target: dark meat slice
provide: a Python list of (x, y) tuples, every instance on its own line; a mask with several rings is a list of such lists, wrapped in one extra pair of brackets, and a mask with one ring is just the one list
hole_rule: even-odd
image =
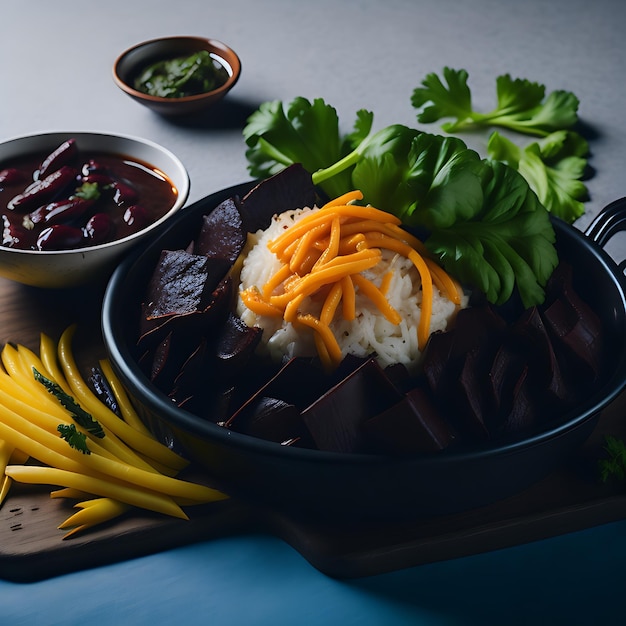
[(402, 400), (402, 395), (397, 390), (374, 359), (370, 359), (342, 381), (331, 389), (303, 411), (302, 418), (318, 449), (336, 452), (361, 452), (367, 450), (367, 438), (362, 425), (369, 419), (388, 409)]
[(253, 233), (261, 229), (265, 229), (269, 226), (272, 216), (287, 211), (307, 207), (313, 207), (316, 202), (316, 191), (309, 173), (299, 164), (294, 164), (275, 175), (262, 181), (256, 186), (243, 198), (240, 208), (245, 230)]
[(487, 356), (486, 351), (491, 355), (491, 350), (485, 351), (481, 350), (481, 346), (477, 346), (468, 352), (459, 376), (457, 385), (453, 388), (454, 402), (456, 409), (453, 413), (454, 421), (463, 432), (469, 434), (471, 438), (483, 440), (489, 437), (489, 423), (491, 407), (487, 397), (486, 388), (489, 374)]
[(525, 311), (512, 328), (512, 335), (528, 350), (529, 372), (535, 393), (534, 394), (548, 410), (555, 408), (562, 408), (574, 401), (574, 395), (571, 387), (564, 378), (561, 366), (556, 357), (552, 343), (539, 311), (537, 307), (532, 307)]
[(407, 393), (401, 401), (385, 411), (366, 421), (364, 426), (369, 442), (370, 451), (392, 454), (430, 453), (442, 450), (449, 446), (453, 438), (451, 431), (443, 417), (433, 403), (428, 393), (423, 388), (417, 387)]
[(557, 351), (561, 349), (568, 360), (573, 361), (572, 365), (578, 370), (578, 374), (595, 381), (601, 376), (604, 350), (602, 322), (595, 312), (578, 294), (573, 285), (573, 270), (569, 264), (561, 263), (554, 272), (547, 286), (548, 302), (544, 308), (543, 315), (546, 326), (553, 335), (554, 346)]
[(242, 218), (238, 206), (238, 200), (234, 198), (229, 198), (216, 207), (211, 213), (203, 217), (202, 225), (194, 247), (195, 254), (202, 255), (212, 258), (222, 259), (233, 265), (245, 246), (247, 234), (243, 226)]
[(493, 428), (498, 429), (504, 416), (511, 412), (514, 401), (514, 390), (527, 365), (527, 358), (514, 342), (509, 341), (502, 344), (497, 351), (488, 375), (488, 385), (487, 389), (488, 399), (491, 405), (491, 419), (494, 424)]
[(257, 327), (249, 327), (236, 315), (229, 313), (223, 325), (218, 331), (214, 354), (214, 377), (222, 381), (232, 381), (240, 374), (247, 365), (260, 341), (262, 336), (262, 330)]
[(508, 413), (502, 416), (501, 422), (498, 429), (498, 434), (509, 434), (531, 429), (537, 423), (538, 415), (538, 406), (533, 393), (532, 386), (529, 375), (529, 368), (524, 368), (514, 386), (512, 393), (512, 402)]
[(140, 330), (145, 333), (152, 326), (151, 321), (173, 314), (183, 314), (203, 310), (207, 305), (213, 292), (230, 268), (228, 263), (219, 259), (209, 259), (203, 256), (192, 254), (184, 250), (164, 250), (150, 279), (143, 306), (144, 327)]
[(455, 338), (455, 329), (447, 331), (438, 331), (431, 334), (429, 338), (423, 354), (422, 366), (425, 377), (434, 396), (438, 400), (443, 400), (457, 375), (456, 366), (452, 359), (453, 350)]
[(306, 436), (306, 430), (297, 407), (281, 399), (264, 396), (256, 399), (254, 406), (247, 416), (244, 433), (253, 436), (278, 443), (299, 439), (301, 441), (303, 436)]
[(313, 364), (310, 359), (300, 358), (292, 358), (280, 368), (278, 372), (264, 384), (226, 421), (225, 426), (243, 432), (247, 429), (246, 425), (260, 400), (265, 397), (275, 398), (295, 407), (301, 412), (329, 389), (330, 385), (327, 377), (321, 369)]
[(233, 288), (232, 279), (228, 276), (221, 281), (213, 292), (208, 303), (203, 310), (193, 310), (183, 314), (174, 313), (145, 321), (144, 328), (148, 328), (141, 335), (137, 344), (139, 353), (152, 350), (163, 338), (169, 332), (175, 331), (179, 334), (197, 336), (210, 332), (216, 324), (221, 324), (226, 317), (232, 298)]
[(168, 395), (173, 399), (178, 406), (189, 403), (194, 396), (196, 389), (198, 389), (203, 376), (207, 343), (205, 337), (199, 337), (198, 343), (193, 349), (181, 365), (179, 370), (173, 381), (172, 388)]

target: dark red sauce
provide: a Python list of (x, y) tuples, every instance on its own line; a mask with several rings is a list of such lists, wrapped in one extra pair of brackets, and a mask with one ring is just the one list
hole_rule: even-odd
[(30, 250), (57, 250), (81, 248), (120, 239), (141, 230), (168, 212), (175, 203), (178, 192), (170, 180), (152, 165), (124, 155), (94, 151), (83, 151), (72, 138), (50, 153), (35, 153), (0, 163), (0, 208), (2, 235), (1, 246)]

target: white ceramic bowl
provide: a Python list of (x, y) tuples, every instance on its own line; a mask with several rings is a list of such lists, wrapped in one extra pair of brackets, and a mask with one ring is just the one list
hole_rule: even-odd
[(38, 152), (51, 152), (67, 139), (74, 137), (81, 150), (124, 155), (150, 165), (162, 172), (177, 190), (177, 196), (174, 204), (167, 213), (143, 229), (131, 235), (110, 242), (77, 249), (46, 251), (17, 249), (0, 245), (0, 276), (25, 284), (38, 287), (57, 288), (71, 287), (106, 278), (125, 255), (140, 242), (152, 237), (156, 231), (184, 206), (189, 195), (190, 183), (187, 169), (176, 156), (162, 146), (148, 140), (128, 136), (89, 132), (52, 132), (42, 134), (18, 137), (0, 143), (0, 170), (9, 165), (16, 157)]

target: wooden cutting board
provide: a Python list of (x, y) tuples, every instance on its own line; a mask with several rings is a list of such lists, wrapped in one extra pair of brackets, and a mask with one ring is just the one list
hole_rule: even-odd
[[(72, 513), (71, 502), (50, 498), (48, 488), (14, 485), (0, 511), (0, 577), (11, 581), (27, 582), (149, 554), (179, 546), (230, 534), (246, 532), (267, 532), (282, 538), (297, 550), (315, 567), (329, 576), (344, 578), (372, 575), (434, 561), (463, 556), (514, 545), (626, 518), (626, 490), (600, 484), (595, 469), (606, 433), (626, 437), (626, 394), (622, 394), (604, 413), (588, 442), (572, 462), (525, 491), (495, 504), (455, 515), (394, 524), (341, 527), (332, 521), (315, 523), (274, 511), (255, 509), (245, 503), (229, 500), (187, 510), (191, 520), (168, 519), (151, 513), (136, 511), (107, 525), (67, 540), (57, 526)], [(79, 363), (87, 369), (105, 355), (100, 334), (100, 306), (104, 285), (94, 285), (87, 288), (56, 291), (26, 287), (0, 278), (0, 347), (7, 342), (20, 343), (38, 352), (40, 332), (44, 332), (56, 340), (69, 324), (78, 323), (75, 344)], [(209, 482), (211, 478), (191, 471), (193, 478)]]

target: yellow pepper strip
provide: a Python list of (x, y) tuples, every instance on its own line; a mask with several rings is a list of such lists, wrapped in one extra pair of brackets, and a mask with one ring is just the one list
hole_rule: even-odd
[[(47, 406), (43, 409), (39, 408), (41, 404), (39, 396), (8, 391), (2, 385), (7, 380), (0, 373), (0, 404), (27, 419), (38, 426), (59, 437), (57, 429), (59, 424), (69, 424), (74, 423), (67, 410), (55, 401), (52, 407)], [(99, 450), (102, 454), (125, 461), (148, 470), (155, 471), (151, 465), (131, 450), (112, 433), (107, 432), (104, 438), (94, 438), (91, 434), (86, 433), (90, 440), (90, 448)], [(48, 393), (41, 384), (35, 381), (39, 387), (46, 400), (51, 399)], [(85, 432), (83, 428), (75, 424), (78, 431)], [(10, 389), (11, 385), (4, 385)]]
[(23, 345), (18, 344), (16, 347), (17, 358), (21, 361), (25, 375), (27, 376), (32, 375), (33, 369), (34, 368), (47, 378), (53, 382), (57, 382), (55, 377), (44, 364), (40, 358), (32, 351)]
[(108, 359), (101, 359), (99, 363), (100, 368), (111, 389), (116, 400), (123, 418), (126, 422), (136, 430), (143, 432), (147, 436), (154, 437), (140, 418), (132, 405), (127, 393), (114, 371)]
[[(21, 449), (35, 459), (49, 466), (94, 477), (105, 476), (169, 496), (178, 496), (204, 502), (209, 502), (225, 498), (221, 492), (202, 485), (181, 480), (146, 470), (96, 454), (84, 454), (68, 445), (64, 440), (32, 424), (25, 419), (0, 405), (0, 438), (17, 448)], [(82, 489), (74, 484), (62, 485)], [(100, 493), (96, 495), (110, 495)]]
[(57, 355), (57, 344), (52, 338), (42, 332), (40, 335), (40, 357), (47, 371), (51, 374), (52, 378), (62, 389), (66, 394), (71, 395), (71, 391), (59, 366)]
[(27, 462), (29, 458), (27, 454), (18, 449), (14, 449), (11, 455), (9, 460), (10, 464), (23, 464)]
[(0, 480), (0, 506), (1, 506), (7, 495), (10, 489), (11, 480), (4, 472), (9, 462), (13, 452), (13, 448), (5, 441), (0, 439), (0, 476), (2, 477)]
[(25, 405), (35, 406), (41, 411), (60, 420), (66, 420), (68, 417), (67, 411), (54, 399), (48, 393), (41, 384), (33, 379), (37, 386), (30, 388), (30, 384), (24, 384), (14, 376), (8, 374), (0, 370), (0, 390), (16, 401), (19, 401)]
[(65, 534), (63, 539), (67, 539), (76, 534), (92, 527), (109, 521), (127, 512), (130, 508), (128, 504), (109, 498), (97, 498), (77, 503), (74, 508), (81, 509), (72, 515), (57, 527), (62, 530), (72, 528), (72, 530)]
[(50, 492), (50, 497), (54, 499), (60, 498), (77, 499), (83, 499), (87, 498), (91, 495), (86, 492), (75, 489), (69, 488), (61, 488)]
[(55, 415), (60, 415), (64, 414), (57, 401), (52, 398), (40, 383), (35, 380), (32, 370), (26, 373), (23, 362), (19, 357), (17, 353), (17, 349), (6, 343), (1, 353), (2, 362), (5, 367), (6, 371), (0, 371), (0, 384), (4, 390), (12, 389), (15, 394), (22, 398), (26, 402), (31, 402), (36, 401), (42, 410), (50, 411)]
[(0, 479), (0, 508), (10, 491), (10, 489), (12, 482), (11, 478), (4, 473)]
[(133, 506), (183, 519), (189, 519), (182, 509), (167, 496), (113, 481), (98, 477), (84, 475), (83, 473), (65, 470), (54, 467), (29, 465), (25, 466), (18, 465), (16, 466), (8, 466), (5, 471), (14, 480), (23, 483), (45, 485), (58, 485), (86, 491), (95, 495), (115, 499)]
[(183, 469), (189, 462), (153, 438), (134, 429), (122, 420), (96, 397), (81, 377), (71, 349), (71, 342), (76, 328), (73, 324), (63, 332), (58, 344), (59, 360), (73, 394), (82, 405), (104, 426), (138, 452), (145, 454), (146, 456), (175, 469)]

